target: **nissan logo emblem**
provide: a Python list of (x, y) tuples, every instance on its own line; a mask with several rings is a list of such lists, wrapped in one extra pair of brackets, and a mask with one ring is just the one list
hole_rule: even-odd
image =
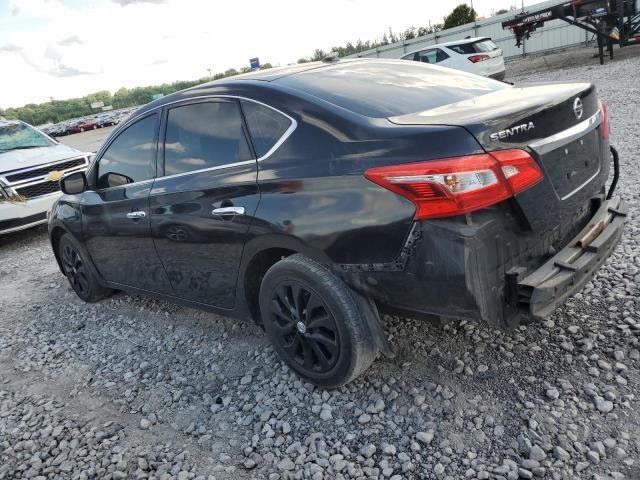
[(582, 102), (579, 97), (574, 100), (573, 106), (573, 110), (576, 118), (579, 120), (582, 118), (583, 114), (583, 106)]

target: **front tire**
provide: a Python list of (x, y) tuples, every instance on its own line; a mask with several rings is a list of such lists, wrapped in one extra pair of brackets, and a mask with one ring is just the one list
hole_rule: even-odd
[(108, 297), (113, 293), (113, 290), (101, 286), (89, 266), (80, 249), (69, 233), (65, 233), (60, 239), (59, 244), (59, 257), (65, 274), (72, 288), (81, 299), (86, 302), (93, 303)]
[(358, 302), (347, 285), (321, 265), (298, 253), (276, 263), (266, 273), (260, 289), (260, 307), (263, 324), (275, 350), (283, 361), (303, 379), (322, 387), (337, 387), (352, 381), (369, 367), (377, 355), (376, 346), (368, 327), (365, 314), (362, 309), (367, 307), (363, 302)]

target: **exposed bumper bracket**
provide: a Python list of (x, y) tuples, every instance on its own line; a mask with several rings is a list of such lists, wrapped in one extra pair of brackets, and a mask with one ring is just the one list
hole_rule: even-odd
[(610, 255), (621, 238), (627, 210), (625, 203), (619, 197), (604, 201), (594, 216), (579, 234), (563, 249), (539, 268), (518, 282), (517, 286), (519, 307), (527, 310), (532, 317), (546, 317), (569, 296), (576, 292), (594, 275), (598, 268)]

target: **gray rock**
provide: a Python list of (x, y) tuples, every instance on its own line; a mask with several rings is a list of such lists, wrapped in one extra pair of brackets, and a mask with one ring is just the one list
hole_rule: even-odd
[(372, 444), (365, 445), (367, 446), (362, 447), (361, 451), (362, 455), (366, 458), (370, 458), (375, 454), (376, 450), (376, 446)]
[(393, 456), (396, 454), (396, 448), (394, 445), (390, 444), (383, 444), (382, 448), (382, 452), (386, 455)]
[(425, 432), (421, 431), (416, 433), (415, 438), (421, 443), (427, 445), (429, 445), (432, 441), (434, 437), (434, 432), (431, 430), (429, 430)]
[(578, 462), (575, 467), (576, 472), (580, 473), (581, 472), (588, 468), (590, 466), (589, 462)]
[(361, 415), (360, 415), (358, 419), (358, 421), (360, 424), (364, 424), (369, 423), (371, 419), (371, 415), (365, 413)]
[(538, 445), (534, 445), (529, 452), (529, 459), (534, 460), (540, 462), (546, 459), (546, 454), (544, 450), (540, 447)]
[(518, 476), (519, 478), (528, 479), (532, 479), (533, 477), (533, 473), (530, 471), (520, 467), (519, 469), (518, 467)]
[(283, 459), (279, 462), (277, 466), (280, 470), (289, 471), (294, 469), (295, 468), (295, 464), (294, 463), (289, 457)]
[(321, 409), (320, 414), (320, 418), (324, 421), (328, 421), (332, 419), (332, 411), (329, 409)]
[(613, 403), (600, 397), (596, 397), (595, 399), (595, 403), (596, 407), (600, 412), (604, 413), (608, 413), (612, 411), (614, 407)]
[(555, 446), (553, 450), (554, 457), (559, 460), (565, 462), (569, 461), (571, 457), (569, 453), (561, 447), (559, 446)]
[(588, 460), (592, 463), (596, 465), (600, 463), (600, 456), (598, 452), (591, 450), (587, 452), (586, 456)]
[(559, 398), (559, 391), (555, 388), (550, 388), (546, 390), (546, 395), (548, 399), (554, 400)]

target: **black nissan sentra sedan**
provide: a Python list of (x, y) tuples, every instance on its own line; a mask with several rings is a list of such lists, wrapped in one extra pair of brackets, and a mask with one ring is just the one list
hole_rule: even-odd
[[(622, 234), (626, 206), (612, 195), (617, 177), (617, 154), (609, 144), (609, 127), (606, 105), (598, 99), (594, 85), (587, 83), (559, 83), (516, 86), (461, 72), (402, 60), (332, 60), (269, 70), (212, 82), (167, 96), (142, 107), (111, 134), (86, 172), (71, 173), (60, 182), (64, 194), (50, 213), (49, 233), (56, 259), (79, 298), (93, 303), (118, 290), (146, 294), (254, 321), (263, 326), (279, 356), (305, 380), (327, 387), (345, 384), (363, 372), (379, 353), (393, 355), (380, 321), (380, 314), (461, 318), (509, 328), (526, 319), (545, 317), (589, 280), (614, 249)], [(611, 162), (615, 165), (615, 176), (608, 182)]]

